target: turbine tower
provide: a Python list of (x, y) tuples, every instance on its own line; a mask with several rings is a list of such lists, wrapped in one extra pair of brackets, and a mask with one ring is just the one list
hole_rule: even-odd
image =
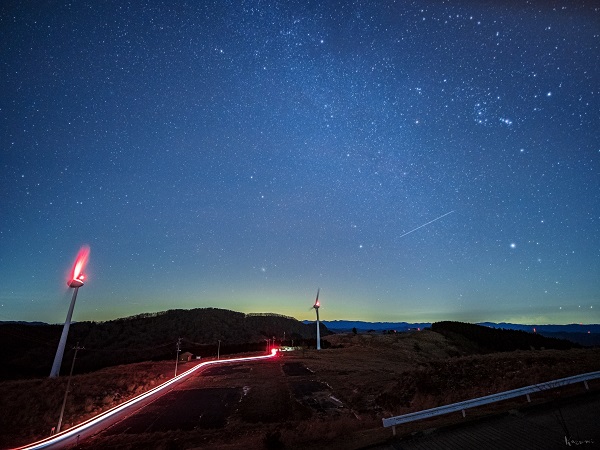
[(88, 246), (84, 246), (80, 250), (78, 254), (67, 285), (74, 290), (71, 302), (61, 336), (53, 364), (50, 374), (50, 378), (58, 377), (60, 370), (69, 330), (78, 290), (84, 284), (83, 281), (85, 277), (83, 273), (82, 273), (88, 259), (90, 250)]
[(318, 289), (315, 302), (313, 306), (316, 312), (316, 319), (317, 317), (316, 326), (316, 332), (317, 340), (316, 349), (319, 350), (321, 349), (320, 342), (320, 332), (319, 311), (320, 304), (319, 299), (319, 294), (320, 288), (318, 288)]

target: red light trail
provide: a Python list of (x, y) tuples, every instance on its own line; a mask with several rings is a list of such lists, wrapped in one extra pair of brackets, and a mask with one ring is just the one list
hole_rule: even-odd
[(71, 273), (70, 277), (67, 284), (70, 285), (73, 280), (78, 280), (83, 281), (84, 277), (83, 270), (84, 270), (88, 260), (90, 252), (90, 247), (84, 244), (80, 249), (78, 253), (74, 264)]

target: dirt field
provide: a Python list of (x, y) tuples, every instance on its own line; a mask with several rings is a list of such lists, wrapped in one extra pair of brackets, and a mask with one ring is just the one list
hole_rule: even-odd
[[(140, 449), (246, 448), (289, 449), (314, 448), (337, 448), (356, 449), (387, 442), (391, 439), (391, 431), (382, 427), (382, 418), (428, 408), (527, 385), (600, 369), (600, 349), (559, 351), (537, 350), (475, 355), (431, 330), (393, 335), (338, 335), (327, 337), (333, 348), (319, 351), (306, 349), (283, 353), (275, 360), (211, 368), (183, 383), (160, 400), (81, 446), (86, 449), (107, 448)], [(459, 414), (402, 427), (401, 433), (406, 434), (463, 419)], [(496, 411), (512, 409), (527, 405), (525, 398), (469, 412), (473, 418)], [(583, 385), (531, 396), (534, 403), (582, 392)], [(84, 400), (75, 409), (85, 410), (86, 397), (73, 396)], [(104, 389), (110, 393), (113, 380), (106, 379)], [(589, 383), (592, 390), (600, 389), (600, 381)], [(86, 380), (75, 377), (81, 389)]]

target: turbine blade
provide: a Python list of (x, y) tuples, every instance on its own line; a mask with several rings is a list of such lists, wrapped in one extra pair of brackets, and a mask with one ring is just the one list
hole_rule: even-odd
[(313, 308), (317, 309), (318, 308), (320, 307), (319, 298), (320, 288), (318, 288), (318, 289), (315, 301)]

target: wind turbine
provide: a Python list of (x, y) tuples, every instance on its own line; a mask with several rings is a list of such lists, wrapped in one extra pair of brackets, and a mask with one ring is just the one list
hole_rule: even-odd
[(316, 326), (316, 332), (317, 340), (316, 349), (319, 350), (321, 349), (320, 342), (320, 331), (319, 314), (319, 310), (320, 306), (319, 297), (320, 288), (318, 288), (318, 289), (315, 302), (312, 308), (314, 308), (316, 312), (316, 319), (317, 317)]
[(58, 377), (62, 362), (65, 347), (78, 291), (79, 288), (84, 285), (83, 281), (85, 277), (83, 271), (88, 259), (90, 250), (89, 246), (82, 246), (78, 254), (67, 284), (70, 288), (74, 288), (72, 299), (57, 350), (50, 374), (50, 378)]

